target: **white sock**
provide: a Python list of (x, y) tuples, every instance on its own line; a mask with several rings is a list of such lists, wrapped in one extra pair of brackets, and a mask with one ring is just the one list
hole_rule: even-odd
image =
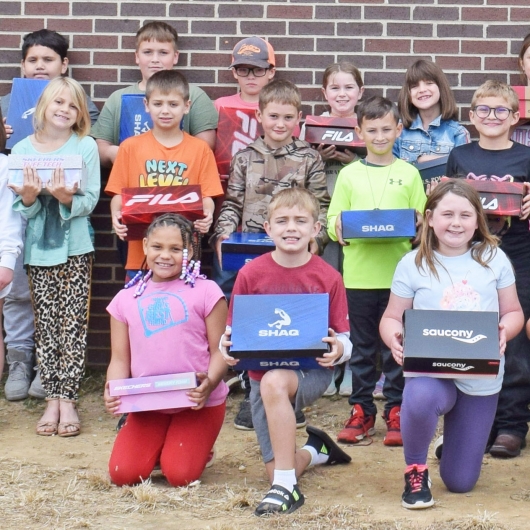
[[(329, 454), (326, 452), (320, 452), (312, 445), (306, 444), (301, 448), (309, 452), (311, 456), (311, 460), (309, 466), (324, 464), (329, 460)], [(322, 445), (322, 449), (327, 450), (326, 446)]]
[[(274, 469), (273, 483), (270, 489), (274, 489), (275, 485), (281, 486), (290, 492), (292, 492), (297, 482), (295, 471), (295, 469), (287, 470), (280, 470)], [(262, 502), (267, 502), (273, 504), (281, 505), (284, 502), (273, 498), (265, 497)]]

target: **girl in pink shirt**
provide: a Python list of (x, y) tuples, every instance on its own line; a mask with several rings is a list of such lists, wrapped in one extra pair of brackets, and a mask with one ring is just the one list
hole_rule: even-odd
[(193, 372), (197, 374), (197, 387), (187, 393), (195, 407), (130, 413), (116, 438), (109, 464), (110, 479), (117, 485), (132, 485), (147, 479), (158, 462), (169, 483), (174, 486), (183, 486), (198, 479), (206, 466), (224, 419), (227, 388), (222, 379), (227, 368), (218, 347), (226, 323), (227, 305), (223, 293), (216, 284), (200, 275), (200, 245), (193, 231), (193, 224), (176, 214), (163, 214), (149, 226), (143, 245), (148, 272), (142, 271), (113, 299), (107, 309), (111, 316), (111, 345), (112, 351), (104, 397), (107, 410), (117, 415), (121, 398), (110, 396), (108, 380)]

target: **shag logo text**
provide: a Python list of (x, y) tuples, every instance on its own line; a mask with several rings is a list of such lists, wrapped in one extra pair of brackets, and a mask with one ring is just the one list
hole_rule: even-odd
[(488, 338), (485, 335), (479, 334), (473, 337), (473, 330), (453, 330), (445, 329), (447, 330), (437, 329), (423, 329), (423, 336), (433, 336), (448, 337), (458, 341), (470, 344), (474, 344), (478, 342), (483, 339)]
[(266, 368), (277, 367), (299, 367), (300, 363), (296, 361), (261, 361), (260, 363), (260, 367)]
[(394, 225), (389, 224), (387, 225), (363, 225), (361, 228), (362, 232), (393, 232), (395, 229)]
[(271, 323), (268, 323), (268, 327), (275, 329), (261, 330), (259, 332), (259, 336), (299, 336), (299, 330), (295, 329), (281, 329), (285, 326), (291, 326), (291, 318), (283, 309), (277, 308), (274, 310), (275, 314), (279, 315), (279, 319)]

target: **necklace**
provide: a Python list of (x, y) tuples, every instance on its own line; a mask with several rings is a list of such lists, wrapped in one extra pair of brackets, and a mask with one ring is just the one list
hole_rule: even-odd
[(365, 160), (365, 166), (366, 174), (368, 181), (374, 206), (374, 210), (379, 210), (385, 193), (392, 167), (396, 159), (393, 157), (392, 162), (388, 166), (388, 170), (385, 182), (381, 196), (378, 204), (376, 206), (376, 202), (370, 176), (368, 169), (368, 164)]

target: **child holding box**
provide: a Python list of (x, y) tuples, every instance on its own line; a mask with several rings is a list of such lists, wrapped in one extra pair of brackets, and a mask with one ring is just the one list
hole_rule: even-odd
[(321, 339), (330, 345), (331, 351), (316, 360), (325, 369), (303, 370), (274, 369), (267, 371), (250, 371), (252, 418), (271, 485), (270, 490), (255, 511), (258, 516), (274, 513), (289, 514), (304, 504), (304, 498), (297, 484), (297, 479), (310, 465), (321, 464), (330, 465), (350, 462), (351, 458), (338, 447), (325, 432), (310, 426), (306, 427), (309, 437), (302, 449), (296, 450), (296, 427), (295, 412), (312, 403), (321, 396), (330, 383), (333, 373), (333, 366), (348, 359), (351, 351), (345, 292), (340, 274), (322, 260), (308, 251), (309, 242), (320, 232), (319, 213), (322, 207), (308, 189), (290, 188), (275, 194), (268, 206), (264, 228), (277, 247), (274, 251), (254, 259), (240, 270), (234, 287), (227, 327), (222, 345), (222, 352), (228, 364), (237, 366), (237, 361), (225, 351), (230, 345), (233, 300), (236, 295), (252, 294), (329, 293), (329, 336)]
[(328, 213), (328, 230), (331, 238), (340, 242), (344, 251), (344, 280), (347, 291), (351, 336), (353, 351), (350, 363), (352, 374), (353, 391), (348, 401), (353, 408), (344, 428), (338, 435), (338, 440), (345, 443), (358, 443), (366, 436), (374, 433), (376, 409), (373, 399), (373, 394), (377, 380), (376, 361), (380, 350), (385, 383), (382, 391), (387, 399), (384, 415), (387, 426), (387, 433), (384, 440), (385, 445), (402, 445), (400, 430), (400, 411), (404, 381), (401, 369), (393, 359), (389, 350), (381, 344), (378, 332), (379, 322), (388, 302), (392, 277), (396, 265), (403, 255), (411, 249), (411, 241), (403, 238), (391, 239), (375, 242), (371, 239), (355, 239), (345, 242), (342, 237), (341, 212), (347, 210), (392, 209), (415, 209), (422, 212), (426, 199), (419, 173), (413, 166), (393, 156), (392, 148), (402, 129), (397, 109), (388, 99), (376, 96), (360, 102), (357, 111), (358, 122), (357, 133), (365, 141), (367, 152), (366, 159), (353, 162), (340, 172)]
[[(523, 326), (523, 314), (517, 297), (513, 268), (503, 251), (497, 248), (498, 239), (489, 232), (478, 193), (462, 180), (452, 180), (438, 185), (430, 195), (425, 208), (425, 217), (419, 249), (407, 254), (398, 265), (393, 279), (389, 303), (381, 321), (381, 335), (398, 364), (403, 365), (402, 322), (403, 312), (408, 309), (447, 309), (481, 311), (494, 311), (499, 313), (499, 347), (501, 357), (508, 341), (517, 335)], [(444, 446), (440, 464), (440, 474), (445, 485), (451, 492), (462, 493), (472, 490), (478, 479), (489, 432), (494, 418), (498, 395), (502, 382), (504, 357), (503, 356), (497, 378), (479, 379), (443, 379), (427, 377), (407, 378), (403, 395), (401, 421), (406, 467), (402, 505), (409, 509), (422, 509), (434, 505), (429, 485), (430, 481), (426, 463), (428, 448), (436, 429), (439, 415), (444, 415)]]
[[(109, 464), (110, 479), (119, 486), (136, 484), (148, 479), (158, 461), (164, 474), (171, 486), (184, 486), (198, 479), (206, 466), (216, 439), (223, 424), (228, 390), (222, 379), (227, 370), (219, 349), (219, 343), (225, 325), (227, 311), (226, 302), (220, 289), (215, 283), (200, 276), (200, 247), (191, 222), (176, 214), (163, 214), (149, 225), (143, 247), (149, 271), (135, 288), (124, 289), (115, 297), (107, 308), (111, 316), (111, 360), (107, 373), (107, 380), (193, 372), (197, 374), (198, 386), (188, 392), (189, 399), (197, 405), (191, 408), (135, 412), (129, 414), (115, 441)], [(106, 409), (112, 413), (118, 413), (121, 398), (110, 396), (107, 381), (104, 394)], [(133, 287), (134, 281), (126, 286)]]
[[(530, 148), (510, 140), (511, 129), (519, 120), (519, 103), (518, 96), (511, 87), (501, 82), (490, 80), (481, 85), (474, 93), (471, 104), (470, 120), (479, 134), (479, 141), (457, 147), (450, 154), (447, 165), (446, 175), (452, 177), (482, 178), (500, 180), (511, 180), (524, 183), (526, 194), (524, 198), (520, 218), (512, 217), (510, 222), (505, 224), (502, 237), (502, 248), (512, 262), (517, 279), (516, 288), (526, 319), (530, 317), (530, 234), (528, 227), (528, 217), (530, 213)], [(519, 455), (522, 448), (526, 445), (525, 438), (528, 431), (530, 395), (530, 341), (522, 331), (508, 345), (506, 353), (506, 367), (495, 420), (492, 428), (489, 451), (494, 457), (513, 457)]]

